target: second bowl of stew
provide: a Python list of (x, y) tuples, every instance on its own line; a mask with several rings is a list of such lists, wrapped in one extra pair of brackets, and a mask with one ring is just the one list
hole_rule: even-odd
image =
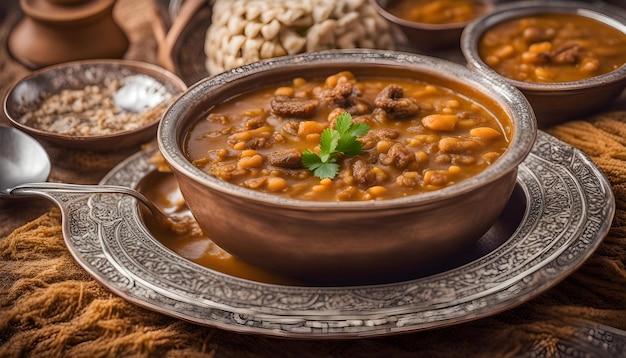
[(495, 76), (485, 76), (452, 62), (414, 54), (366, 50), (337, 50), (286, 57), (249, 65), (198, 82), (175, 101), (162, 118), (157, 135), (162, 156), (175, 174), (187, 205), (206, 234), (223, 249), (249, 263), (283, 275), (295, 277), (304, 281), (366, 283), (427, 270), (466, 248), (484, 234), (501, 213), (515, 185), (518, 164), (529, 154), (536, 134), (535, 118), (528, 102), (517, 89)]
[(622, 9), (600, 2), (589, 3), (573, 1), (553, 1), (547, 2), (525, 1), (520, 3), (500, 4), (493, 12), (478, 19), (466, 27), (461, 38), (461, 48), (469, 66), (484, 72), (502, 76), (523, 92), (530, 102), (542, 127), (573, 119), (582, 118), (605, 108), (622, 93), (626, 85), (626, 14)]
[(491, 11), (494, 6), (492, 0), (369, 0), (376, 11), (391, 24), (399, 29), (405, 36), (409, 46), (418, 50), (427, 52), (454, 49), (458, 50), (461, 34), (465, 26), (474, 19)]

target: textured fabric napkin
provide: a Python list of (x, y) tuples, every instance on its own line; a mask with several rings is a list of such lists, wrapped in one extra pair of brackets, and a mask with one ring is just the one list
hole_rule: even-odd
[(587, 120), (573, 121), (547, 129), (548, 133), (586, 152), (605, 174), (611, 183), (616, 197), (616, 214), (609, 233), (597, 250), (579, 270), (553, 288), (523, 305), (490, 317), (441, 329), (383, 338), (341, 341), (298, 341), (239, 334), (192, 324), (137, 307), (113, 294), (94, 280), (72, 259), (63, 242), (60, 211), (55, 208), (0, 240), (0, 357), (38, 356), (97, 357), (102, 356), (233, 357), (288, 356), (309, 357), (375, 357), (382, 356), (441, 357), (460, 356), (510, 357), (539, 352), (543, 356), (554, 356), (559, 348), (558, 343), (575, 334), (571, 324), (580, 319), (588, 319), (626, 330), (626, 112), (617, 111), (598, 115)]
[[(40, 199), (0, 204), (0, 210), (29, 211), (32, 221), (14, 230), (15, 225), (0, 221), (0, 357), (115, 357), (119, 356), (152, 357), (407, 357), (509, 357), (527, 355), (530, 351), (540, 356), (555, 356), (561, 348), (559, 342), (566, 341), (575, 333), (573, 324), (579, 319), (588, 319), (626, 330), (626, 112), (617, 111), (599, 115), (584, 121), (574, 121), (548, 129), (549, 133), (586, 152), (605, 173), (612, 185), (616, 198), (616, 215), (609, 233), (597, 250), (580, 269), (556, 286), (521, 306), (490, 317), (441, 329), (383, 338), (342, 341), (297, 341), (238, 334), (192, 324), (138, 307), (116, 296), (90, 277), (72, 258), (63, 241), (60, 211)], [(154, 62), (157, 45), (152, 37), (150, 23), (146, 21), (150, 0), (118, 0), (117, 15), (131, 37), (130, 58)], [(6, 57), (6, 47), (0, 47), (0, 82), (3, 87), (25, 72)], [(74, 168), (55, 167), (53, 173), (55, 181), (92, 182), (99, 176), (75, 178)], [(2, 2), (0, 37), (4, 44), (10, 27), (4, 10), (9, 2)], [(31, 209), (35, 205), (40, 208), (36, 215)], [(80, 159), (69, 164), (82, 165)], [(50, 153), (63, 157), (68, 153)]]

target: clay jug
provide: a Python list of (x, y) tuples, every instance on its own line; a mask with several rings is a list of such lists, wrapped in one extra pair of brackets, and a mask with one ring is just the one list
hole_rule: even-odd
[(113, 19), (113, 10), (116, 0), (19, 0), (24, 16), (11, 31), (8, 40), (9, 53), (17, 60), (27, 67), (34, 69), (53, 64), (75, 60), (102, 58), (122, 58), (129, 45), (128, 37)]

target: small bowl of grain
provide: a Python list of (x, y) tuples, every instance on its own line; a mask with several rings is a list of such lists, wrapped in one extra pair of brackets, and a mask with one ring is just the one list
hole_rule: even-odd
[(176, 75), (156, 65), (139, 61), (114, 59), (101, 59), (69, 62), (51, 66), (32, 72), (17, 81), (6, 94), (3, 105), (4, 113), (13, 126), (48, 144), (68, 148), (95, 151), (112, 151), (139, 145), (155, 138), (156, 130), (162, 114), (170, 103), (187, 88), (185, 83)]

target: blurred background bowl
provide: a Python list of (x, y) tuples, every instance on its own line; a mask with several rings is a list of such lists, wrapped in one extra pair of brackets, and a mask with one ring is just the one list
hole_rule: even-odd
[[(377, 12), (405, 35), (409, 46), (421, 50), (442, 50), (452, 48), (458, 48), (461, 35), (463, 30), (468, 23), (478, 17), (491, 11), (493, 7), (493, 0), (468, 0), (460, 1), (438, 0), (431, 1), (399, 0), (369, 0)], [(406, 8), (412, 7), (412, 11), (405, 11), (399, 12), (392, 9), (401, 3), (406, 3)], [(415, 21), (417, 12), (419, 12), (421, 21)]]
[(469, 66), (487, 74), (501, 76), (522, 91), (533, 107), (540, 127), (545, 127), (565, 121), (584, 117), (606, 108), (620, 95), (626, 86), (626, 64), (610, 72), (578, 80), (566, 82), (534, 82), (517, 80), (498, 74), (481, 55), (479, 47), (480, 42), (488, 31), (496, 25), (522, 18), (546, 14), (569, 14), (589, 18), (611, 27), (626, 35), (626, 18), (623, 10), (605, 3), (596, 2), (590, 3), (571, 1), (525, 1), (517, 3), (499, 4), (492, 12), (481, 17), (466, 26), (461, 37), (461, 49)]
[(60, 147), (93, 151), (112, 151), (139, 145), (155, 138), (160, 114), (151, 122), (134, 129), (120, 131), (108, 134), (88, 135), (81, 135), (58, 133), (42, 129), (33, 123), (35, 118), (27, 118), (29, 113), (34, 113), (41, 105), (46, 98), (60, 93), (64, 90), (82, 90), (89, 85), (95, 85), (101, 88), (111, 81), (121, 81), (129, 76), (136, 75), (144, 75), (157, 81), (162, 89), (170, 95), (172, 99), (181, 93), (186, 89), (186, 84), (176, 75), (156, 65), (137, 61), (118, 59), (101, 59), (70, 62), (54, 65), (32, 72), (20, 79), (10, 88), (5, 97), (3, 107), (5, 115), (13, 126), (29, 134), (42, 142)]

